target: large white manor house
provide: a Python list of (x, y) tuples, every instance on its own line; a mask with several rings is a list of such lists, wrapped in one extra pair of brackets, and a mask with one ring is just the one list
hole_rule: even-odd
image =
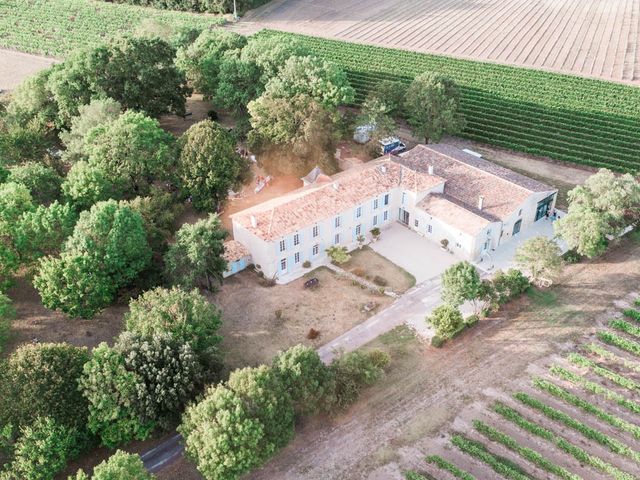
[(254, 264), (268, 277), (284, 283), (298, 277), (307, 270), (303, 265), (307, 260), (314, 267), (327, 262), (326, 248), (338, 244), (350, 250), (358, 247), (358, 237), (371, 240), (371, 230), (377, 227), (383, 232), (393, 222), (399, 222), (436, 243), (446, 239), (451, 250), (463, 259), (476, 260), (486, 251), (494, 251), (554, 209), (557, 190), (549, 186), (445, 144), (420, 145), (398, 156), (386, 156), (330, 177), (322, 174), (315, 176), (309, 184), (284, 196), (268, 201), (232, 215), (233, 238), (247, 249)]

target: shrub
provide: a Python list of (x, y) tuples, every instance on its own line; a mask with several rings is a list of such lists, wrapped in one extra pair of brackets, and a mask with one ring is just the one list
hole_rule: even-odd
[(440, 348), (444, 344), (446, 340), (441, 337), (437, 335), (434, 335), (431, 339), (431, 345), (436, 348)]
[(302, 265), (304, 269), (305, 268), (310, 268), (311, 266), (311, 262), (309, 260), (305, 260)]
[(362, 352), (358, 350), (342, 355), (333, 361), (330, 366), (336, 382), (335, 395), (333, 402), (336, 409), (344, 409), (353, 404), (357, 399), (362, 389), (366, 386), (373, 385), (384, 373), (385, 369), (389, 363), (390, 359), (387, 354), (379, 350), (375, 350), (368, 352)]
[(463, 317), (458, 308), (445, 304), (435, 308), (431, 314), (427, 317), (426, 321), (434, 327), (437, 336), (438, 336), (445, 340), (452, 338), (464, 325)]
[(2, 478), (8, 480), (52, 480), (65, 466), (69, 458), (77, 454), (78, 435), (75, 429), (60, 425), (48, 417), (38, 417), (32, 425), (21, 428), (19, 437), (14, 450), (14, 457), (6, 472), (7, 476)]
[(381, 233), (381, 231), (378, 227), (374, 227), (370, 232), (371, 233), (373, 237), (379, 237)]
[(381, 277), (377, 275), (373, 277), (373, 283), (378, 286), (383, 287), (387, 286), (388, 285), (388, 281), (382, 277)]
[(464, 322), (467, 327), (471, 327), (475, 325), (479, 322), (479, 316), (477, 315), (469, 315), (464, 321)]
[(0, 293), (0, 354), (3, 352), (5, 344), (9, 337), (11, 328), (11, 322), (15, 317), (16, 313), (9, 297), (1, 292)]
[(326, 249), (327, 254), (333, 263), (337, 264), (341, 264), (345, 263), (349, 261), (351, 257), (348, 252), (346, 247), (342, 246), (338, 246), (334, 245)]
[(507, 272), (497, 271), (492, 280), (498, 305), (502, 305), (522, 294), (526, 291), (530, 284), (529, 280), (524, 276), (520, 270), (514, 269), (509, 269)]

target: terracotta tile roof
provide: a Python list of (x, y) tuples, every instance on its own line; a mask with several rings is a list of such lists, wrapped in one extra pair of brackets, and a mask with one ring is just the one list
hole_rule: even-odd
[(224, 242), (224, 259), (228, 262), (233, 262), (250, 255), (249, 250), (241, 243), (237, 241), (233, 240), (229, 240)]
[(492, 221), (468, 209), (444, 195), (438, 194), (429, 194), (416, 206), (434, 217), (463, 232), (474, 236), (488, 226)]
[[(263, 203), (232, 215), (232, 220), (259, 237), (269, 241), (274, 240), (320, 221), (330, 218), (346, 210), (353, 208), (367, 200), (383, 194), (399, 186), (406, 190), (425, 192), (444, 182), (444, 178), (412, 170), (397, 163), (397, 157), (386, 156), (340, 173), (333, 176), (330, 183), (316, 183), (302, 188), (283, 196)], [(255, 220), (255, 227), (252, 221), (252, 216)]]
[(432, 145), (420, 145), (401, 155), (397, 161), (414, 170), (423, 172), (428, 171), (429, 165), (433, 166), (435, 175), (442, 177), (446, 180), (444, 192), (446, 196), (458, 202), (473, 211), (477, 211), (479, 197), (484, 196), (482, 215), (500, 221), (515, 211), (532, 192), (553, 192), (554, 188), (487, 161), (466, 153), (450, 145), (436, 144)]

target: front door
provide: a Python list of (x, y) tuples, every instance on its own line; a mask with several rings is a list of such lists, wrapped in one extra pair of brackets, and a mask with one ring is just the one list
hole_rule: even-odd
[(405, 225), (408, 225), (409, 223), (409, 212), (401, 208), (399, 210), (399, 221)]
[(513, 234), (514, 236), (519, 233), (521, 228), (522, 221), (520, 218), (514, 225), (512, 236)]
[(554, 198), (554, 195), (552, 195), (539, 202), (537, 207), (535, 221), (537, 221), (542, 218), (546, 217), (549, 211), (550, 206)]

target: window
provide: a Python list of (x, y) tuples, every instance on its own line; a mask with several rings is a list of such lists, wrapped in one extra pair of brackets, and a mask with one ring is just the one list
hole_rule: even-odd
[(387, 221), (388, 219), (388, 211), (384, 211), (383, 214), (383, 221)]
[(522, 209), (520, 209), (518, 215), (519, 216), (523, 215), (522, 214)]
[(419, 226), (419, 222), (416, 218), (414, 221), (414, 226), (417, 228)]
[(427, 226), (427, 231), (430, 235), (432, 232), (432, 225), (430, 224), (428, 225)]
[(340, 234), (338, 233), (339, 234), (335, 234), (334, 240), (334, 244), (336, 244), (336, 245), (340, 243)]
[(388, 193), (384, 195), (384, 204), (385, 206), (389, 205), (389, 200), (390, 196)]
[(361, 233), (361, 226), (360, 224), (356, 226), (355, 232), (358, 237)]
[(320, 245), (316, 244), (313, 246), (312, 253), (314, 256), (318, 255), (319, 251), (319, 246)]
[(362, 215), (362, 207), (360, 206), (356, 208), (356, 218), (360, 218)]
[(286, 250), (286, 244), (284, 239), (279, 242), (279, 246), (280, 252), (282, 252)]
[(319, 230), (317, 225), (313, 227), (312, 232), (313, 238), (318, 237), (319, 233)]
[(336, 228), (340, 227), (341, 223), (341, 218), (342, 217), (338, 216), (336, 218), (335, 216), (334, 224), (335, 228)]
[(404, 191), (402, 194), (402, 203), (404, 206), (406, 198), (406, 194)]
[(281, 271), (285, 271), (287, 268), (287, 263), (286, 259), (281, 259), (280, 263), (280, 267)]
[(296, 252), (294, 256), (294, 263), (296, 263), (296, 264), (300, 262), (300, 253), (298, 252)]
[(293, 238), (293, 240), (294, 246), (295, 246), (299, 245), (300, 241), (300, 239), (299, 234), (295, 234)]
[(373, 226), (376, 226), (378, 222), (378, 218), (377, 215), (373, 217)]
[(378, 209), (379, 204), (379, 200), (376, 198), (373, 203), (373, 208), (374, 210)]

